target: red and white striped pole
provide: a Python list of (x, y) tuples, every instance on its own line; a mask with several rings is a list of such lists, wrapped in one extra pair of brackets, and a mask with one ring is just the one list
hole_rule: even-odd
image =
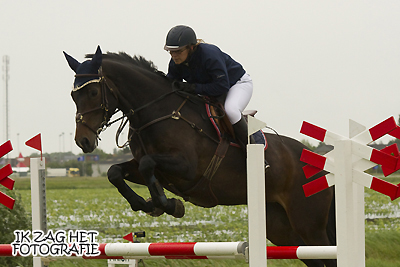
[[(179, 243), (100, 243), (98, 250), (101, 254), (97, 256), (85, 256), (84, 258), (90, 259), (124, 257), (135, 257), (139, 258), (148, 257), (162, 257), (170, 259), (209, 259), (214, 258), (237, 259), (245, 259), (245, 250), (248, 242), (181, 242)], [(12, 244), (0, 244), (0, 256), (12, 256)]]
[[(85, 259), (245, 259), (245, 250), (247, 246), (247, 242), (195, 242), (191, 243), (107, 243), (99, 244), (100, 256), (84, 256)], [(337, 255), (337, 246), (270, 246), (266, 248), (268, 259), (336, 259)], [(12, 246), (9, 244), (0, 244), (0, 256), (12, 256)]]
[(101, 255), (110, 256), (119, 256), (123, 255), (128, 256), (160, 256), (169, 257), (180, 256), (189, 258), (193, 256), (207, 257), (212, 257), (214, 256), (234, 258), (238, 256), (244, 255), (244, 251), (246, 246), (246, 242), (189, 242), (187, 243), (119, 243), (101, 244), (99, 248)]

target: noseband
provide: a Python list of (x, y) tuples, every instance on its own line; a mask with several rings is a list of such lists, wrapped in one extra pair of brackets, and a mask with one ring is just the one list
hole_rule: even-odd
[[(104, 76), (102, 75), (101, 68), (99, 74), (76, 74), (75, 77), (100, 77), (100, 80), (97, 82), (100, 84), (101, 90), (102, 104), (101, 102), (100, 106), (84, 112), (82, 113), (77, 113), (75, 119), (76, 123), (80, 123), (85, 126), (89, 129), (95, 134), (97, 139), (101, 140), (99, 136), (102, 131), (108, 126), (108, 121), (110, 120), (111, 116), (109, 113), (109, 106), (106, 91), (107, 87), (112, 93), (116, 97), (112, 90), (107, 83)], [(98, 110), (103, 110), (103, 120), (97, 130), (93, 129), (84, 119), (84, 115)]]

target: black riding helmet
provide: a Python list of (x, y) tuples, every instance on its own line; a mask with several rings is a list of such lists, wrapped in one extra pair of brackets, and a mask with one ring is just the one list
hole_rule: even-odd
[(178, 25), (170, 29), (170, 30), (167, 35), (166, 39), (166, 43), (164, 47), (165, 50), (170, 51), (174, 51), (178, 50), (183, 47), (189, 45), (193, 45), (197, 43), (197, 40), (196, 35), (193, 29), (187, 26), (182, 25)]

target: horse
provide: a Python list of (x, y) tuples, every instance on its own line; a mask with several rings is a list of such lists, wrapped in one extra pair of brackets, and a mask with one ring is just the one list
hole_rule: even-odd
[[(100, 133), (112, 123), (121, 119), (121, 125), (117, 132), (117, 145), (120, 131), (129, 124), (128, 143), (133, 156), (132, 160), (111, 166), (107, 174), (110, 181), (127, 201), (133, 211), (143, 211), (155, 217), (165, 213), (178, 218), (184, 216), (184, 205), (180, 199), (166, 197), (164, 189), (169, 191), (198, 206), (209, 208), (219, 205), (241, 205), (247, 203), (246, 155), (239, 147), (230, 145), (217, 163), (211, 164), (220, 146), (220, 138), (210, 120), (204, 105), (204, 97), (179, 91), (172, 86), (173, 82), (151, 62), (140, 56), (131, 56), (123, 52), (103, 54), (99, 45), (95, 53), (86, 55), (87, 60), (81, 63), (66, 53), (64, 54), (70, 67), (75, 73), (74, 87), (71, 94), (76, 106), (76, 122), (75, 141), (85, 154), (91, 152), (96, 148)], [(300, 156), (305, 146), (300, 142), (292, 138), (264, 132), (269, 145), (265, 152), (265, 157), (271, 167), (265, 171), (267, 215), (267, 237), (272, 243), (282, 246), (311, 245), (336, 245), (336, 237), (334, 198), (334, 189), (330, 188), (307, 198), (301, 186), (323, 174), (307, 180), (302, 169), (305, 164), (300, 161)], [(146, 200), (137, 194), (126, 184), (125, 180), (148, 187), (151, 198)], [(336, 266), (336, 260), (302, 260), (308, 267)], [(122, 112), (123, 116), (117, 120), (110, 122), (112, 116), (118, 112)], [(219, 166), (209, 175), (204, 175), (212, 164)]]

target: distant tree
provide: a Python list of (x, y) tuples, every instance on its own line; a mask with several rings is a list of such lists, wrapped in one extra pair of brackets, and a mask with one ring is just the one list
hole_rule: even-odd
[(316, 147), (313, 145), (307, 140), (306, 139), (302, 139), (301, 142), (303, 144), (308, 147), (311, 151), (314, 151)]
[(109, 154), (105, 152), (101, 149), (100, 148), (96, 148), (93, 152), (84, 154), (79, 154), (81, 157), (81, 155), (90, 156), (88, 157), (96, 155), (99, 156), (100, 161), (101, 160), (104, 160), (112, 158), (114, 156), (111, 154)]
[(60, 162), (54, 161), (48, 162), (46, 163), (46, 167), (53, 168), (79, 168), (81, 164), (76, 160), (68, 160), (70, 161)]
[[(392, 144), (396, 143), (399, 148), (400, 148), (400, 139), (395, 138), (395, 139), (390, 140), (388, 143), (388, 145), (392, 145)], [(397, 125), (399, 125), (400, 127), (400, 116), (399, 114)]]
[(388, 146), (393, 144), (396, 143), (399, 149), (400, 147), (400, 140), (396, 138), (391, 140), (390, 140), (387, 145), (388, 145)]
[(129, 146), (127, 146), (121, 149), (116, 149), (115, 147), (114, 151), (113, 149), (114, 155), (119, 155), (130, 154), (131, 152)]
[[(33, 153), (31, 154), (27, 157), (33, 158), (40, 157), (40, 154), (38, 153)], [(46, 154), (42, 155), (45, 156), (45, 155)]]
[(326, 146), (327, 145), (323, 142), (319, 142), (318, 147), (317, 145), (316, 149), (319, 148)]
[(85, 171), (84, 174), (81, 170), (80, 173), (81, 175), (90, 176), (92, 176), (93, 173), (92, 164), (84, 164)]
[[(0, 244), (10, 244), (14, 241), (15, 237), (13, 233), (16, 230), (30, 230), (32, 227), (31, 222), (31, 218), (24, 208), (21, 201), (21, 197), (15, 190), (1, 189), (2, 192), (3, 190), (6, 194), (15, 199), (14, 208), (11, 210), (4, 206), (0, 204)], [(32, 257), (0, 257), (0, 266), (33, 266)]]

